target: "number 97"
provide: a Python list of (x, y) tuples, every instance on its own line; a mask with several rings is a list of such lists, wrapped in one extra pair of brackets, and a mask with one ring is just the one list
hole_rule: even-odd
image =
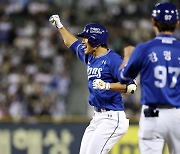
[(180, 73), (180, 68), (176, 67), (170, 67), (166, 68), (165, 66), (156, 66), (154, 69), (154, 76), (157, 80), (154, 81), (155, 86), (159, 88), (161, 88), (165, 87), (165, 86), (167, 82), (168, 77), (168, 74), (173, 74), (173, 75), (170, 82), (167, 83), (169, 83), (170, 83), (170, 88), (174, 88), (176, 85), (178, 77)]

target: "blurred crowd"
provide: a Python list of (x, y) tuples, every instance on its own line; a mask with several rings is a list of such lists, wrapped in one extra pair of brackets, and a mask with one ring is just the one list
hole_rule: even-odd
[[(61, 18), (62, 23), (74, 34), (82, 30), (87, 23), (94, 22), (102, 24), (108, 29), (110, 34), (109, 39), (109, 48), (111, 48), (123, 56), (123, 48), (128, 45), (135, 45), (143, 41), (146, 41), (155, 36), (150, 19), (150, 14), (152, 7), (155, 3), (151, 1), (135, 0), (137, 1), (129, 0), (65, 0), (0, 0), (0, 119), (8, 117), (19, 118), (19, 119), (31, 116), (48, 115), (55, 117), (62, 117), (67, 115), (66, 100), (69, 94), (69, 85), (72, 84), (70, 72), (72, 63), (74, 56), (64, 45), (56, 29), (49, 24), (48, 19), (53, 14), (59, 14)], [(140, 95), (139, 89), (133, 96), (124, 96), (125, 105), (127, 111), (130, 116), (138, 116), (140, 107), (139, 103)], [(180, 29), (178, 29), (175, 34), (178, 39), (180, 39)], [(178, 0), (173, 1), (174, 2), (178, 6)]]

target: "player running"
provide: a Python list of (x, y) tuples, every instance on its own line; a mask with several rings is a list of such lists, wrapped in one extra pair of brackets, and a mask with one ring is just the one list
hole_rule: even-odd
[(173, 37), (173, 33), (177, 25), (179, 24), (178, 11), (175, 6), (169, 3), (158, 3), (152, 11), (152, 24), (154, 28), (155, 32), (157, 36), (153, 39), (147, 42), (138, 45), (133, 51), (131, 56), (131, 51), (132, 47), (126, 48), (125, 55), (125, 60), (129, 60), (127, 64), (122, 70), (120, 74), (120, 82), (123, 83), (129, 82), (129, 79), (134, 79), (140, 71), (141, 83), (141, 92), (142, 90), (141, 98), (142, 110), (140, 119), (139, 140), (140, 154), (162, 154), (164, 143), (165, 141), (167, 143), (170, 154), (180, 154), (180, 41)]
[[(57, 27), (64, 41), (65, 45), (73, 51), (77, 55), (80, 60), (84, 62), (87, 66), (88, 85), (90, 94), (89, 99), (89, 104), (94, 107), (95, 112), (93, 118), (88, 126), (85, 131), (82, 140), (80, 150), (80, 154), (107, 154), (116, 142), (125, 134), (128, 129), (129, 125), (129, 121), (126, 117), (124, 110), (124, 105), (122, 101), (122, 97), (120, 92), (127, 93), (132, 93), (136, 90), (136, 86), (134, 82), (131, 82), (126, 85), (118, 83), (118, 69), (122, 62), (122, 58), (112, 50), (107, 48), (108, 32), (106, 28), (101, 25), (92, 23), (85, 26), (84, 31), (80, 33), (76, 36), (82, 37), (82, 43), (63, 26), (58, 15), (52, 15), (49, 20), (53, 25)], [(105, 82), (98, 79), (102, 78)], [(100, 89), (102, 90), (95, 90)]]

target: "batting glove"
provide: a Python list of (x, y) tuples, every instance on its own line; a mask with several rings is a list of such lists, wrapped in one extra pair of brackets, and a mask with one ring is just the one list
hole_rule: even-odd
[(102, 90), (109, 90), (110, 88), (110, 83), (106, 82), (102, 81), (104, 80), (99, 79), (95, 79), (94, 81), (93, 79), (93, 85), (92, 83), (93, 89)]
[(137, 87), (137, 83), (135, 79), (134, 78), (133, 82), (129, 83), (127, 86), (126, 94), (132, 94), (136, 91)]
[(63, 26), (58, 15), (52, 15), (49, 19), (49, 23), (50, 21), (52, 25), (57, 27), (59, 29), (63, 27)]

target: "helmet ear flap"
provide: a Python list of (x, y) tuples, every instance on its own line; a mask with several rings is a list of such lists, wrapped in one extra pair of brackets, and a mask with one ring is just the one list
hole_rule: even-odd
[(99, 38), (98, 40), (97, 36), (93, 36), (93, 35), (88, 38), (88, 43), (92, 46), (94, 47), (99, 45)]

